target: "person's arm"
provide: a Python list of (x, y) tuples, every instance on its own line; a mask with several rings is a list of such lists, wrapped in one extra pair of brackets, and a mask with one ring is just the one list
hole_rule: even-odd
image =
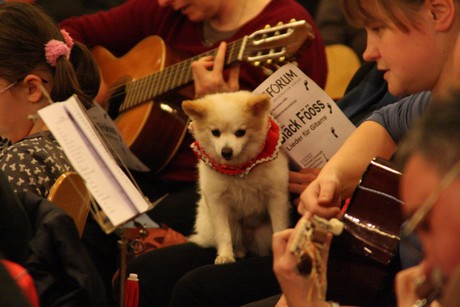
[(345, 142), (338, 151), (321, 170), (318, 176), (304, 191), (301, 195), (298, 211), (302, 214), (308, 211), (323, 217), (336, 217), (340, 212), (339, 206), (342, 200), (350, 197), (367, 167), (372, 159), (377, 156), (381, 157), (388, 160), (396, 150), (396, 144), (386, 129), (381, 125), (372, 121), (367, 121), (359, 126)]
[(76, 17), (72, 17), (59, 23), (59, 28), (67, 30), (74, 40), (79, 41), (90, 47), (97, 45), (103, 46), (119, 56), (127, 52), (137, 43), (147, 36), (155, 34), (156, 27), (163, 19), (168, 18), (170, 11), (159, 8), (157, 1), (143, 0), (129, 0), (123, 4), (106, 11), (100, 11), (96, 13)]
[(399, 141), (411, 127), (413, 123), (424, 111), (431, 101), (431, 92), (422, 92), (404, 98), (392, 104), (386, 106), (376, 111), (362, 124), (354, 131), (328, 163), (324, 166), (316, 180), (312, 182), (302, 194), (298, 210), (301, 214), (307, 210), (324, 217), (333, 217), (339, 215), (341, 201), (351, 196), (361, 177), (372, 159), (377, 156), (386, 159), (390, 159), (397, 147)]

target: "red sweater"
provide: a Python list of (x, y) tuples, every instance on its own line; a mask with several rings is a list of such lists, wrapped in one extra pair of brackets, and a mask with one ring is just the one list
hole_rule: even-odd
[[(124, 54), (144, 38), (151, 35), (158, 35), (163, 39), (168, 47), (183, 54), (193, 56), (201, 54), (217, 47), (218, 43), (212, 46), (206, 46), (202, 41), (202, 22), (192, 22), (185, 16), (169, 7), (160, 7), (157, 0), (131, 0), (108, 11), (102, 11), (95, 14), (71, 18), (60, 23), (60, 27), (67, 30), (74, 39), (82, 42), (89, 46), (100, 45), (108, 49), (114, 54), (120, 56)], [(272, 0), (260, 14), (243, 26), (227, 41), (231, 42), (264, 28), (266, 24), (275, 25), (280, 21), (287, 23), (292, 19), (305, 20), (312, 26), (316, 38), (310, 47), (301, 49), (302, 53), (297, 55), (296, 60), (299, 64), (299, 68), (315, 81), (319, 86), (324, 87), (327, 75), (327, 65), (323, 40), (310, 15), (301, 5), (294, 0)], [(163, 171), (161, 175), (164, 179), (183, 180), (196, 180), (196, 159), (189, 147), (191, 139), (188, 135), (171, 163)], [(243, 62), (240, 71), (240, 88), (252, 90), (267, 78), (259, 69)]]

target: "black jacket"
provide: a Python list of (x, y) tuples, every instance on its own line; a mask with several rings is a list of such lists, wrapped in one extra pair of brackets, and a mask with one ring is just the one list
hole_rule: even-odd
[(80, 238), (75, 225), (70, 217), (47, 200), (32, 193), (18, 193), (19, 198), (29, 218), (33, 234), (32, 238), (29, 242), (30, 253), (25, 265), (35, 282), (42, 306), (107, 306), (104, 286), (101, 279)]

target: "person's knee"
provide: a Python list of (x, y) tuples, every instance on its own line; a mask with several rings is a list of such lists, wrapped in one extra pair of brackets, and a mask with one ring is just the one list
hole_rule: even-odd
[(198, 292), (199, 282), (195, 279), (194, 274), (189, 274), (184, 275), (181, 279), (178, 280), (173, 289), (171, 299), (170, 306), (191, 306), (200, 299), (197, 297), (200, 296), (197, 292)]
[(215, 273), (213, 269), (213, 265), (198, 268), (186, 274), (178, 280), (173, 289), (170, 306), (198, 306), (202, 307), (207, 306), (215, 306), (220, 301), (218, 288), (214, 287), (215, 281)]

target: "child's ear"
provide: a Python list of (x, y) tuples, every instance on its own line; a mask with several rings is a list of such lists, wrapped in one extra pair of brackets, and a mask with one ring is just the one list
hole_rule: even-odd
[(203, 99), (200, 99), (196, 100), (187, 100), (182, 102), (182, 108), (186, 114), (192, 118), (193, 119), (203, 119), (206, 115), (206, 107), (204, 106)]
[(34, 103), (41, 102), (42, 98), (43, 98), (43, 94), (40, 87), (44, 83), (42, 79), (38, 76), (33, 74), (29, 74), (24, 78), (23, 82), (26, 86), (27, 90), (27, 98), (30, 102)]
[(451, 0), (428, 0), (431, 4), (430, 10), (434, 21), (436, 30), (443, 32), (448, 30), (454, 25), (456, 16), (456, 6), (455, 1)]

